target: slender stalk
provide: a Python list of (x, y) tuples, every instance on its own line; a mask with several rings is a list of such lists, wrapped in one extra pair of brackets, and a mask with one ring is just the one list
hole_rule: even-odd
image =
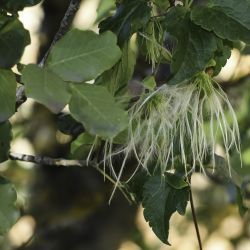
[(200, 250), (204, 249), (202, 247), (202, 242), (201, 240), (199, 228), (196, 215), (194, 204), (192, 190), (190, 185), (190, 200), (192, 215), (195, 228), (196, 233), (199, 246), (199, 248)]
[(63, 167), (83, 167), (87, 166), (96, 167), (96, 164), (93, 162), (88, 162), (88, 164), (86, 160), (70, 160), (59, 158), (52, 158), (44, 156), (36, 156), (32, 155), (22, 154), (11, 152), (9, 154), (9, 158), (12, 160), (16, 160), (26, 162), (34, 163), (40, 165), (54, 166)]

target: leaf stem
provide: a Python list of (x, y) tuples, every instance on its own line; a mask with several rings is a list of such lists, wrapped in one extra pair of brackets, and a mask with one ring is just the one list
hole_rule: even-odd
[(204, 249), (202, 247), (202, 242), (201, 240), (199, 228), (196, 215), (194, 204), (192, 190), (190, 185), (190, 202), (192, 214), (194, 224), (196, 233), (199, 246), (199, 248), (200, 250)]

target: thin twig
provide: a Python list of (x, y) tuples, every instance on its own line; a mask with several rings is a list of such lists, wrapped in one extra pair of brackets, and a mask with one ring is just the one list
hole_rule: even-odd
[(199, 248), (200, 250), (204, 249), (202, 247), (202, 242), (201, 240), (199, 228), (196, 215), (194, 204), (192, 192), (191, 187), (190, 185), (190, 200), (192, 215), (195, 228), (198, 242), (199, 246)]
[[(117, 185), (116, 181), (106, 174), (105, 171), (100, 168), (98, 164), (93, 161), (79, 160), (72, 160), (60, 158), (52, 158), (45, 156), (38, 156), (23, 154), (13, 152), (9, 152), (9, 159), (11, 160), (27, 162), (34, 163), (38, 165), (42, 165), (60, 167), (92, 167), (98, 171), (100, 173), (105, 176), (105, 178), (111, 182), (112, 184)], [(128, 196), (123, 189), (123, 186), (120, 182), (117, 187), (128, 201), (131, 203), (131, 199)]]
[(34, 163), (39, 165), (56, 166), (61, 167), (59, 166), (66, 167), (85, 167), (87, 166), (94, 167), (98, 166), (93, 162), (88, 162), (84, 160), (71, 160), (59, 158), (52, 158), (44, 156), (36, 156), (24, 154), (14, 153), (15, 152), (10, 152), (9, 154), (9, 158), (12, 160), (16, 160), (25, 162), (29, 162)]
[(80, 6), (81, 0), (71, 0), (71, 1), (67, 10), (60, 24), (59, 30), (57, 32), (48, 50), (47, 51), (39, 64), (39, 66), (43, 67), (50, 52), (52, 48), (56, 43), (59, 40), (65, 35), (71, 26), (73, 20)]
[(16, 91), (16, 111), (27, 99), (27, 98), (25, 94), (25, 89), (23, 85), (21, 86), (19, 86)]

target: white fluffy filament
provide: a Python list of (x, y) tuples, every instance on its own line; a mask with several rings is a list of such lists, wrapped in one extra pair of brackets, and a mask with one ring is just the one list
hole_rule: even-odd
[[(175, 167), (175, 159), (178, 158), (185, 170), (186, 175), (198, 166), (204, 172), (204, 162), (209, 157), (212, 161), (213, 168), (215, 165), (215, 158), (214, 158), (216, 143), (221, 135), (226, 159), (230, 168), (229, 152), (234, 146), (240, 154), (240, 138), (238, 125), (235, 113), (226, 95), (217, 83), (213, 82), (210, 76), (205, 73), (200, 73), (192, 82), (171, 86), (165, 85), (152, 92), (141, 97), (133, 107), (129, 110), (130, 119), (128, 129), (127, 143), (113, 150), (112, 143), (106, 143), (106, 154), (104, 160), (108, 162), (112, 172), (118, 184), (127, 161), (132, 154), (138, 162), (135, 173), (140, 166), (149, 171), (152, 165), (160, 169), (162, 174), (167, 170)], [(117, 175), (112, 163), (112, 158), (116, 155), (122, 155), (122, 160), (121, 167)]]

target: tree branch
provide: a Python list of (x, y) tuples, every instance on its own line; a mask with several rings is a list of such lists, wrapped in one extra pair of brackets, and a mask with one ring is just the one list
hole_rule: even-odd
[[(61, 37), (68, 31), (71, 26), (73, 20), (79, 8), (81, 1), (82, 0), (71, 0), (71, 1), (67, 10), (62, 20), (59, 28), (48, 50), (47, 51), (39, 64), (39, 66), (43, 67), (50, 52), (52, 48)], [(25, 89), (23, 86), (19, 88), (18, 89), (16, 93), (16, 106), (17, 108), (21, 106), (26, 100), (27, 98), (25, 94)]]
[(60, 158), (52, 158), (45, 156), (38, 156), (23, 154), (11, 152), (9, 154), (9, 158), (10, 160), (27, 162), (34, 163), (40, 165), (52, 166), (59, 167), (92, 167), (98, 171), (100, 173), (109, 181), (114, 185), (117, 185), (117, 187), (128, 201), (130, 204), (132, 200), (128, 196), (124, 189), (124, 186), (120, 182), (118, 183), (111, 177), (105, 173), (105, 171), (100, 168), (98, 164), (92, 161), (82, 160), (71, 160)]
[(65, 35), (71, 26), (73, 20), (80, 6), (81, 0), (71, 0), (71, 1), (67, 10), (61, 22), (59, 29), (54, 37), (54, 38), (49, 48), (45, 54), (43, 58), (39, 64), (42, 68), (43, 67), (50, 52), (52, 48), (56, 43), (59, 40)]
[(12, 160), (34, 163), (40, 165), (54, 166), (63, 167), (84, 167), (88, 166), (96, 168), (99, 167), (95, 163), (90, 161), (88, 162), (85, 160), (71, 160), (59, 158), (52, 158), (44, 156), (37, 156), (22, 154), (11, 152), (9, 154), (9, 158)]
[(19, 87), (18, 87), (16, 91), (16, 112), (17, 110), (27, 99), (27, 98), (25, 94), (25, 89), (23, 85)]

